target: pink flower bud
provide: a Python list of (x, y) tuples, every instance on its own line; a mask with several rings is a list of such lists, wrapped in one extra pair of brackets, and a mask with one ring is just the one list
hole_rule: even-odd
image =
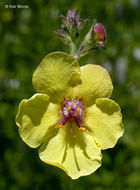
[(103, 26), (101, 24), (97, 23), (94, 25), (93, 31), (94, 35), (94, 37), (95, 39), (97, 43), (98, 43), (100, 47), (104, 47), (105, 41), (105, 30)]

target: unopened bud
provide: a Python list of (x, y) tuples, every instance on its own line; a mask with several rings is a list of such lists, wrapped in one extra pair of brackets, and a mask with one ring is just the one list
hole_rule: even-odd
[(100, 24), (98, 23), (97, 22), (94, 26), (93, 30), (94, 36), (94, 38), (96, 42), (99, 46), (103, 48), (105, 44), (106, 36), (104, 27)]

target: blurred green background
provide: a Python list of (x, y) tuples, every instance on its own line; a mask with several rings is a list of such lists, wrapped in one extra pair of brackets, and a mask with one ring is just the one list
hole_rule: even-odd
[[(70, 0), (30, 0), (12, 1), (0, 0), (0, 190), (66, 190), (83, 190), (87, 189), (92, 190), (140, 190), (140, 96), (140, 4), (140, 0), (78, 0), (74, 1)], [(23, 142), (18, 134), (18, 128), (15, 124), (15, 116), (17, 112), (20, 101), (24, 98), (29, 98), (35, 93), (32, 84), (32, 75), (36, 67), (40, 62), (44, 56), (53, 51), (61, 50), (62, 51), (68, 51), (68, 49), (58, 38), (53, 32), (60, 27), (60, 21), (58, 17), (58, 13), (66, 14), (68, 8), (79, 8), (82, 19), (89, 17), (89, 21), (85, 26), (84, 31), (88, 31), (94, 17), (105, 26), (107, 33), (107, 39), (106, 50), (97, 50), (91, 53), (80, 60), (80, 64), (83, 65), (88, 63), (99, 64), (106, 68), (110, 74), (114, 85), (114, 89), (112, 99), (119, 103), (122, 109), (125, 131), (124, 135), (118, 142), (115, 148), (102, 151), (103, 157), (102, 167), (90, 176), (82, 177), (76, 180), (71, 180), (62, 170), (46, 164), (40, 161), (37, 150), (30, 148)], [(15, 9), (5, 8), (5, 4), (21, 4), (30, 6), (26, 9)]]

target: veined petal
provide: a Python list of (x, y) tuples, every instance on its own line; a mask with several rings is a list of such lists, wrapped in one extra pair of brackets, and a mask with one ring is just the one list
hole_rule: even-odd
[(110, 97), (113, 89), (112, 83), (109, 75), (107, 71), (102, 67), (98, 65), (97, 65), (87, 64), (89, 65), (82, 66), (81, 69), (81, 77), (82, 83), (76, 86), (70, 90), (69, 94), (74, 97), (76, 96), (83, 99), (86, 105), (90, 106), (91, 105), (95, 102), (95, 99), (104, 97), (106, 98)]
[(73, 179), (75, 179), (81, 176), (89, 175), (90, 174), (94, 172), (101, 164), (101, 157), (102, 159), (101, 151), (101, 147), (97, 144), (92, 136), (86, 133), (79, 131), (78, 127), (75, 124), (73, 127), (74, 133), (76, 136), (75, 138), (70, 135), (69, 127), (67, 124), (66, 126), (60, 129), (56, 136), (52, 137), (54, 138), (47, 139), (40, 149), (39, 152), (40, 159), (46, 163), (56, 166), (62, 169)]
[(16, 118), (16, 123), (19, 127), (19, 133), (24, 142), (30, 146), (34, 148), (35, 148), (41, 144), (44, 140), (44, 139), (50, 135), (50, 131), (52, 132), (53, 128), (54, 130), (54, 125), (58, 122), (59, 116), (58, 105), (51, 103), (48, 96), (44, 94), (36, 94), (27, 100), (27, 99), (22, 100), (22, 101), (19, 106), (19, 110), (17, 115)]
[(92, 133), (96, 138), (100, 145), (101, 145), (102, 149), (105, 149), (114, 147), (117, 141), (123, 134), (124, 130), (122, 122), (122, 116), (121, 114), (119, 105), (115, 102), (109, 99), (105, 98), (100, 98), (96, 100), (96, 104), (93, 105), (87, 109), (86, 117), (85, 120), (85, 124)]
[(80, 77), (80, 68), (78, 63), (77, 60), (68, 54), (61, 52), (53, 52), (55, 53), (51, 53), (45, 57), (35, 71), (33, 75), (32, 81), (34, 87), (37, 92), (42, 93), (48, 94), (52, 99), (52, 101), (58, 101), (58, 99), (61, 99), (62, 95), (63, 97), (68, 89), (68, 88), (72, 87), (80, 83), (81, 82)]

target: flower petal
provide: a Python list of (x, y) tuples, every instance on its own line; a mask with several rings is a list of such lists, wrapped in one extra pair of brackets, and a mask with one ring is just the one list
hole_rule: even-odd
[(33, 75), (32, 81), (35, 89), (38, 92), (47, 94), (51, 97), (53, 101), (56, 101), (62, 97), (66, 93), (67, 89), (76, 85), (80, 83), (81, 82), (80, 75), (80, 68), (78, 63), (77, 60), (68, 54), (61, 52), (53, 52), (55, 53), (51, 53), (45, 57), (35, 71)]
[(24, 99), (20, 104), (18, 113), (16, 117), (16, 123), (19, 127), (19, 133), (24, 142), (30, 146), (34, 148), (40, 145), (44, 140), (50, 133), (50, 131), (54, 129), (54, 126), (58, 121), (59, 116), (58, 111), (58, 105), (56, 105), (50, 102), (48, 96), (44, 94), (36, 94), (29, 99), (30, 100)]
[(102, 159), (101, 153), (101, 149), (99, 145), (97, 144), (92, 136), (86, 133), (79, 131), (78, 127), (75, 125), (73, 125), (74, 135), (75, 133), (76, 137), (72, 137), (69, 130), (70, 130), (68, 125), (67, 125), (63, 128), (59, 129), (59, 131), (56, 136), (47, 140), (46, 141), (42, 146), (40, 149), (39, 153), (40, 159), (46, 163), (56, 166), (62, 169), (73, 179), (75, 179), (81, 176), (88, 175), (94, 172), (101, 164), (101, 157)]
[(103, 149), (111, 148), (114, 147), (114, 146), (119, 138), (123, 135), (124, 130), (122, 122), (122, 116), (121, 114), (119, 105), (113, 101), (106, 98), (100, 98), (96, 100), (96, 105), (93, 105), (87, 109), (86, 117), (85, 120), (85, 124), (93, 134)]
[(89, 65), (82, 66), (81, 69), (81, 77), (82, 83), (73, 88), (69, 93), (72, 96), (76, 96), (83, 99), (86, 105), (92, 105), (95, 101), (95, 99), (104, 97), (106, 98), (110, 97), (113, 89), (112, 83), (109, 75), (107, 71), (102, 67), (98, 65), (97, 65), (87, 64)]

